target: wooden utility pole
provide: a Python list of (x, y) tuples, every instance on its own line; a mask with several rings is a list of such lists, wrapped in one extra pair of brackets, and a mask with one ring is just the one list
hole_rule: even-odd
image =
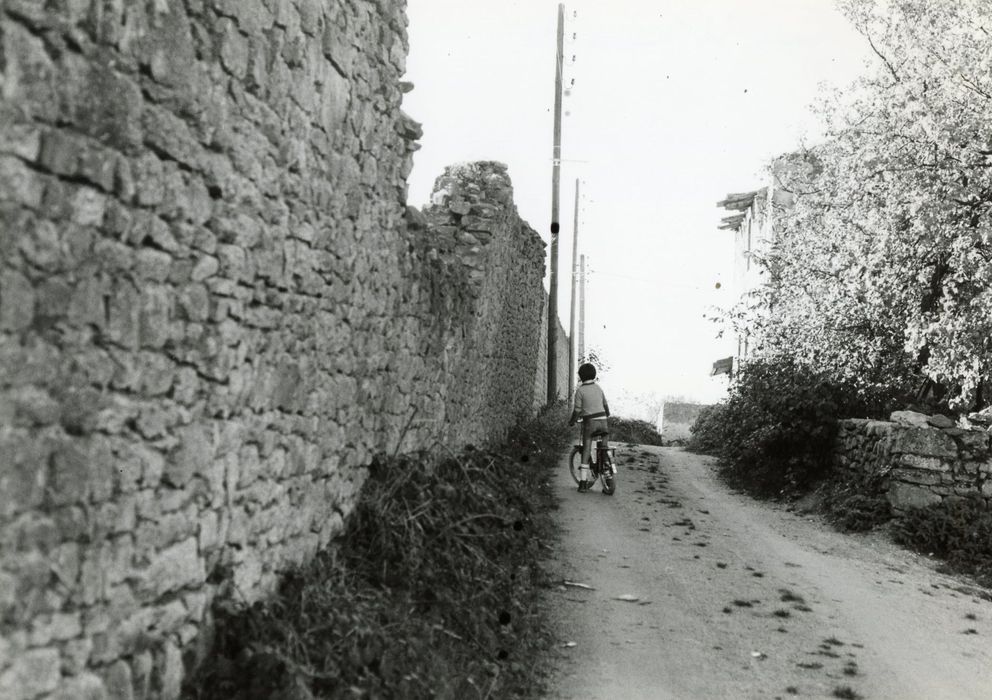
[(585, 358), (585, 293), (585, 285), (586, 281), (585, 268), (585, 260), (586, 256), (584, 254), (580, 256), (579, 303), (578, 338), (578, 356), (580, 360)]
[(557, 398), (557, 327), (558, 323), (557, 302), (558, 268), (559, 200), (561, 151), (562, 82), (564, 30), (564, 4), (558, 3), (557, 40), (555, 84), (552, 198), (550, 269), (547, 340), (548, 377), (547, 386), (547, 403), (553, 403)]
[(575, 197), (571, 270), (570, 318), (569, 337), (569, 397), (571, 397), (574, 388), (576, 365), (575, 345), (576, 337), (576, 311), (577, 301), (576, 297), (577, 287), (577, 278), (579, 211), (579, 178), (575, 180)]

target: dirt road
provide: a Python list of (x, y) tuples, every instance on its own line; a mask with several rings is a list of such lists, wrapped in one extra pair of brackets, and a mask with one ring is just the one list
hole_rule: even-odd
[(674, 448), (618, 447), (619, 487), (612, 498), (599, 492), (577, 493), (565, 466), (557, 475), (563, 543), (551, 566), (556, 578), (593, 587), (562, 586), (551, 595), (558, 636), (552, 698), (638, 698), (677, 699), (827, 697), (905, 700), (987, 700), (992, 697), (992, 605), (961, 580), (936, 573), (931, 562), (888, 543), (881, 535), (855, 536), (838, 534), (817, 519), (799, 516), (780, 506), (759, 503), (732, 492), (714, 478), (709, 460)]

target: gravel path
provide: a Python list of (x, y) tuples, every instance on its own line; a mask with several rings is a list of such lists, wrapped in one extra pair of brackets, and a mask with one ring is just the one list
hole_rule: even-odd
[(841, 535), (820, 521), (734, 493), (714, 478), (710, 460), (675, 449), (620, 445), (617, 453), (620, 470), (616, 495), (609, 498), (598, 491), (578, 494), (564, 464), (555, 479), (561, 498), (562, 544), (550, 564), (556, 578), (593, 587), (563, 585), (550, 596), (558, 636), (551, 685), (553, 698), (631, 698), (676, 699), (828, 697), (940, 700), (990, 699), (992, 690), (992, 604), (961, 580), (936, 573), (930, 561), (888, 543), (882, 535)]

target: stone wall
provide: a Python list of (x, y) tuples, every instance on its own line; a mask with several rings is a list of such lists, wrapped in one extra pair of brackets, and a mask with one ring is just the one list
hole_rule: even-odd
[[(535, 376), (534, 387), (533, 407), (537, 408), (547, 404), (547, 387), (548, 383), (547, 368), (548, 343), (547, 320), (549, 301), (549, 295), (544, 291), (542, 300), (541, 323), (541, 339), (537, 358), (538, 362)], [(556, 328), (557, 332), (556, 351), (558, 357), (556, 375), (557, 395), (560, 400), (569, 400), (569, 377), (570, 373), (568, 353), (569, 339), (559, 319)]]
[(992, 497), (992, 445), (987, 427), (979, 424), (964, 429), (945, 416), (928, 416), (908, 411), (893, 413), (891, 421), (852, 419), (841, 421), (836, 453), (838, 467), (849, 472), (877, 477), (893, 508), (898, 511), (938, 503), (948, 498), (977, 495), (987, 500)]
[(541, 318), (545, 295), (543, 289), (545, 245), (538, 234), (517, 214), (505, 165), (490, 161), (450, 167), (436, 180), (431, 204), (423, 211), (440, 254), (466, 269), (474, 298), (473, 331), (461, 341), (452, 337), (446, 373), (455, 387), (447, 402), (448, 422), (476, 426), (474, 440), (487, 435), (504, 435), (516, 418), (533, 413), (531, 379), (541, 366), (538, 349), (543, 341)]
[(448, 172), (439, 183), (443, 192), (426, 216), (406, 207), (406, 181), (420, 128), (401, 112), (406, 39), (402, 0), (162, 0), (138, 2), (3, 0), (0, 8), (0, 698), (176, 698), (186, 669), (209, 641), (211, 603), (218, 595), (256, 599), (272, 589), (281, 570), (309, 558), (340, 532), (373, 454), (495, 438), (532, 405), (542, 302), (543, 246), (513, 210), (506, 172), (491, 163)]

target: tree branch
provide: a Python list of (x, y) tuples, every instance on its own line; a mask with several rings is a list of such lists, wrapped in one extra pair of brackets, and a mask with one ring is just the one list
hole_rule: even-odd
[(890, 72), (897, 83), (901, 83), (901, 79), (897, 72), (888, 59), (875, 45), (866, 28), (861, 32), (866, 38), (872, 50), (883, 62)]

